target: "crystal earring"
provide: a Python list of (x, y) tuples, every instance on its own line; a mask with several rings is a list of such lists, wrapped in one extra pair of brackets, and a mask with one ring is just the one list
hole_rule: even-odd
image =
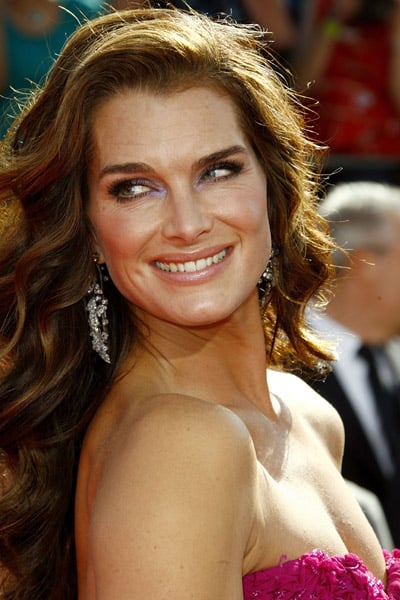
[(276, 258), (279, 252), (276, 248), (273, 247), (267, 264), (257, 283), (259, 295), (259, 300), (262, 307), (265, 303), (266, 297), (269, 295), (275, 283), (274, 279), (275, 275), (275, 270)]
[(87, 301), (86, 306), (88, 313), (88, 319), (90, 335), (92, 343), (92, 347), (106, 363), (110, 363), (109, 348), (109, 340), (108, 327), (107, 310), (108, 300), (104, 297), (103, 286), (103, 281), (107, 281), (108, 277), (104, 272), (104, 266), (97, 263), (97, 256), (93, 259), (96, 264), (96, 274), (88, 289), (87, 294), (89, 298)]

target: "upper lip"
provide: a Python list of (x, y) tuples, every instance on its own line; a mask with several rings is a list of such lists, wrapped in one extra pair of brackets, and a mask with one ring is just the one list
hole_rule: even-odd
[(215, 255), (225, 249), (227, 249), (231, 246), (228, 243), (223, 245), (218, 245), (210, 247), (197, 250), (197, 251), (181, 253), (168, 253), (158, 256), (152, 260), (152, 262), (173, 263), (183, 263), (207, 258)]

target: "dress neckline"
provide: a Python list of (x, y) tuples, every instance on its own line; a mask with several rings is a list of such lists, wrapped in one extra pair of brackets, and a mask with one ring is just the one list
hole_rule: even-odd
[(323, 551), (315, 549), (294, 559), (288, 559), (283, 555), (277, 565), (244, 575), (243, 582), (244, 600), (251, 600), (255, 597), (259, 600), (271, 600), (279, 597), (281, 600), (294, 598), (301, 592), (302, 599), (315, 598), (322, 600), (345, 598), (349, 599), (382, 600), (400, 600), (400, 550), (394, 550), (392, 554), (383, 550), (387, 569), (388, 582), (386, 591), (382, 581), (374, 576), (368, 569), (360, 557), (353, 553), (347, 553), (343, 555), (329, 555)]

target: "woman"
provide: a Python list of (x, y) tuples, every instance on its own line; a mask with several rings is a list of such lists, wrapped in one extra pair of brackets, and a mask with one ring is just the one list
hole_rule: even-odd
[[(303, 306), (329, 276), (330, 243), (315, 208), (315, 182), (310, 172), (315, 147), (303, 136), (301, 110), (267, 62), (257, 30), (174, 10), (146, 9), (105, 16), (84, 25), (69, 40), (42, 91), (28, 107), (4, 145), (0, 184), (4, 215), (0, 291), (4, 367), (0, 392), (4, 490), (1, 502), (1, 554), (4, 594), (9, 598), (71, 598), (105, 600), (142, 598), (248, 600), (252, 598), (292, 597), (306, 585), (310, 596), (340, 598), (345, 584), (356, 597), (387, 598), (385, 561), (377, 540), (339, 474), (343, 429), (334, 410), (288, 371), (317, 365), (328, 356), (305, 330)], [(391, 581), (399, 560), (388, 563)], [(78, 579), (75, 583), (74, 541)]]

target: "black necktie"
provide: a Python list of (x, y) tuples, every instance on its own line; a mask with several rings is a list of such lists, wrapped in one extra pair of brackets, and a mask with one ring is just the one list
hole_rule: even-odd
[(379, 346), (370, 346), (362, 345), (359, 350), (359, 355), (366, 361), (368, 368), (368, 378), (374, 398), (378, 414), (381, 421), (383, 431), (387, 439), (394, 462), (399, 469), (400, 461), (400, 399), (398, 389), (391, 387), (381, 379), (377, 365), (377, 361), (384, 361), (389, 364), (389, 360), (383, 347)]

